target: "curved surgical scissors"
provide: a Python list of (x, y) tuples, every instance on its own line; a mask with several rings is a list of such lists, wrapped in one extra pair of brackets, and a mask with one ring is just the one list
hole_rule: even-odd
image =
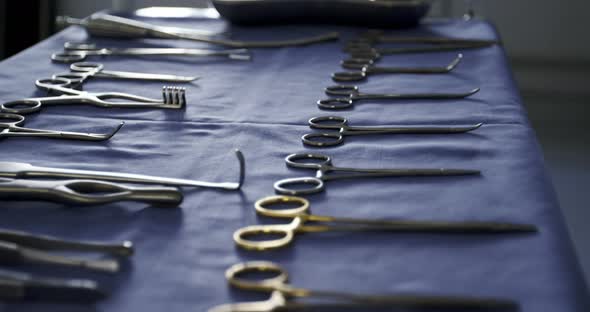
[[(264, 301), (248, 302), (218, 305), (208, 310), (208, 312), (263, 312), (305, 310), (323, 310), (327, 308), (364, 308), (368, 307), (430, 309), (518, 309), (518, 302), (508, 299), (466, 296), (452, 296), (409, 294), (391, 294), (369, 295), (329, 291), (314, 290), (294, 287), (288, 284), (288, 272), (283, 268), (273, 262), (263, 261), (252, 261), (232, 265), (225, 273), (225, 277), (231, 286), (245, 290), (270, 293), (270, 298)], [(330, 303), (326, 302), (305, 303), (301, 302), (289, 302), (289, 298), (307, 298), (330, 299)], [(257, 273), (271, 273), (275, 276), (264, 278), (256, 277), (262, 275)]]
[[(180, 87), (171, 87), (165, 86), (162, 90), (163, 100), (133, 95), (128, 93), (112, 92), (93, 93), (70, 88), (74, 84), (71, 80), (64, 78), (39, 79), (35, 83), (38, 88), (52, 93), (63, 94), (59, 96), (28, 98), (20, 100), (12, 101), (0, 104), (0, 111), (9, 113), (24, 114), (35, 112), (40, 110), (42, 105), (61, 105), (78, 104), (82, 103), (102, 107), (131, 108), (154, 108), (181, 109), (186, 105), (185, 89)], [(108, 99), (123, 100), (121, 101), (105, 101)]]
[(25, 117), (17, 114), (5, 113), (0, 113), (0, 138), (5, 137), (36, 137), (58, 139), (78, 140), (87, 141), (102, 141), (107, 140), (114, 136), (121, 128), (125, 124), (122, 121), (111, 133), (105, 134), (85, 133), (37, 129), (21, 127), (25, 121)]
[(53, 79), (60, 78), (65, 78), (70, 80), (74, 86), (84, 83), (88, 79), (92, 77), (100, 78), (117, 79), (145, 80), (152, 81), (184, 82), (189, 82), (200, 78), (198, 77), (192, 77), (162, 74), (155, 74), (134, 72), (116, 71), (110, 71), (104, 70), (104, 65), (99, 63), (85, 62), (77, 62), (70, 65), (71, 72), (56, 74), (52, 76)]
[(64, 51), (52, 54), (51, 58), (53, 61), (65, 63), (77, 62), (85, 60), (87, 56), (107, 56), (111, 55), (126, 56), (148, 56), (152, 55), (187, 56), (205, 57), (212, 56), (218, 56), (236, 60), (250, 60), (251, 56), (246, 49), (217, 50), (178, 48), (100, 48), (92, 43), (88, 43), (66, 42), (64, 46)]
[(376, 74), (437, 74), (448, 73), (454, 69), (460, 62), (462, 58), (462, 54), (458, 54), (456, 58), (452, 62), (445, 66), (441, 67), (381, 67), (373, 65), (373, 60), (351, 59), (344, 60), (340, 63), (344, 68), (357, 70), (355, 71), (351, 71), (337, 72), (332, 74), (332, 80), (339, 82), (358, 81), (365, 80), (369, 75)]
[(285, 159), (287, 166), (294, 168), (309, 169), (316, 170), (316, 177), (311, 177), (289, 178), (280, 180), (274, 183), (274, 188), (277, 193), (289, 195), (301, 195), (318, 193), (324, 191), (325, 187), (324, 182), (333, 180), (363, 178), (394, 177), (435, 176), (477, 175), (481, 172), (477, 170), (465, 169), (426, 168), (424, 169), (365, 169), (341, 167), (332, 166), (332, 161), (330, 157), (322, 154), (300, 153), (302, 154), (290, 154)]
[(317, 103), (318, 107), (322, 109), (343, 109), (352, 107), (355, 101), (364, 100), (378, 100), (425, 99), (439, 99), (443, 100), (454, 99), (459, 99), (467, 97), (477, 93), (480, 89), (476, 88), (464, 93), (423, 93), (407, 94), (399, 93), (371, 94), (359, 92), (359, 86), (341, 85), (336, 85), (325, 88), (325, 94), (332, 96), (344, 96), (342, 97), (319, 100)]
[(308, 122), (311, 129), (336, 130), (339, 132), (323, 132), (306, 134), (302, 136), (303, 143), (310, 146), (321, 147), (335, 146), (344, 143), (344, 136), (383, 134), (441, 134), (464, 133), (474, 130), (482, 126), (482, 123), (469, 126), (407, 126), (385, 127), (375, 127), (363, 126), (352, 127), (348, 125), (348, 119), (337, 116), (323, 116), (311, 118)]
[[(534, 225), (500, 222), (463, 221), (459, 222), (432, 221), (390, 220), (346, 218), (309, 214), (310, 203), (304, 198), (292, 196), (270, 196), (259, 200), (254, 204), (257, 214), (268, 217), (294, 219), (289, 224), (255, 225), (244, 227), (234, 232), (233, 237), (235, 244), (244, 249), (261, 251), (284, 247), (291, 243), (296, 233), (312, 233), (336, 231), (375, 231), (398, 232), (445, 233), (507, 233), (530, 232), (537, 231)], [(275, 207), (290, 204), (297, 206), (289, 209), (279, 209)], [(324, 222), (324, 224), (307, 225), (306, 222)], [(282, 237), (276, 238), (267, 238), (269, 234), (275, 234)], [(251, 238), (256, 236), (262, 236), (256, 240)]]

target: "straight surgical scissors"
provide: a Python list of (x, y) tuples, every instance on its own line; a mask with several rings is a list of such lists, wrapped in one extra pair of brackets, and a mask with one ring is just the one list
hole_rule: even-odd
[[(439, 233), (445, 234), (462, 233), (509, 233), (532, 232), (537, 231), (534, 225), (500, 222), (463, 221), (459, 222), (432, 221), (390, 220), (344, 218), (309, 214), (310, 203), (304, 198), (292, 196), (270, 196), (259, 200), (254, 204), (257, 214), (268, 217), (292, 219), (290, 224), (256, 225), (244, 227), (234, 232), (233, 239), (237, 246), (249, 250), (263, 251), (288, 246), (293, 240), (296, 233), (312, 233), (340, 231), (357, 231), (404, 232)], [(297, 205), (293, 208), (285, 209), (272, 208), (276, 207), (290, 204)], [(321, 224), (306, 225), (306, 222), (325, 222)], [(269, 238), (269, 234), (276, 234), (279, 238)], [(259, 239), (251, 239), (259, 235)]]
[(337, 109), (344, 109), (352, 107), (355, 102), (361, 100), (396, 100), (409, 99), (413, 100), (420, 99), (435, 99), (439, 100), (460, 99), (470, 96), (476, 93), (481, 89), (475, 88), (470, 91), (462, 93), (421, 93), (409, 94), (397, 93), (375, 94), (361, 93), (358, 86), (342, 85), (336, 85), (325, 88), (325, 94), (332, 96), (340, 96), (342, 97), (319, 100), (317, 104), (320, 109), (328, 109), (332, 110)]
[(100, 48), (92, 43), (65, 42), (64, 51), (52, 54), (51, 59), (57, 62), (68, 63), (81, 61), (85, 60), (87, 56), (107, 56), (111, 55), (126, 56), (155, 56), (159, 55), (180, 56), (187, 56), (204, 57), (215, 56), (224, 57), (235, 60), (242, 60), (247, 61), (252, 58), (247, 49), (216, 50), (181, 48)]
[[(378, 308), (424, 309), (503, 309), (514, 310), (518, 309), (518, 303), (510, 299), (468, 296), (451, 296), (403, 293), (397, 294), (389, 294), (369, 295), (331, 291), (314, 290), (294, 287), (288, 284), (288, 272), (280, 266), (272, 262), (264, 261), (252, 261), (232, 265), (225, 273), (225, 277), (231, 286), (244, 290), (269, 293), (271, 297), (266, 301), (246, 302), (219, 305), (209, 309), (208, 312), (266, 312), (299, 310), (322, 311), (329, 308), (360, 308), (367, 311), (367, 307)], [(312, 303), (298, 302), (289, 302), (291, 298), (315, 298), (329, 300), (328, 302), (316, 302)], [(275, 275), (267, 278), (255, 278), (265, 273)]]
[[(180, 87), (163, 87), (162, 92), (163, 100), (144, 97), (126, 93), (114, 92), (108, 92), (94, 93), (73, 89), (73, 82), (65, 78), (38, 79), (35, 83), (38, 88), (52, 93), (63, 94), (58, 96), (29, 98), (3, 103), (5, 104), (0, 104), (0, 111), (9, 113), (22, 114), (27, 114), (39, 111), (43, 105), (66, 105), (83, 103), (101, 107), (132, 108), (152, 108), (181, 109), (186, 105), (185, 89)], [(108, 99), (123, 100), (121, 101), (105, 101)]]
[(469, 126), (407, 126), (385, 127), (359, 127), (361, 126), (353, 127), (349, 126), (347, 118), (336, 116), (323, 116), (311, 118), (308, 122), (311, 129), (336, 130), (339, 132), (323, 132), (306, 134), (302, 136), (303, 143), (310, 146), (321, 147), (334, 146), (342, 144), (345, 136), (382, 134), (442, 134), (463, 133), (471, 131), (480, 127), (482, 123)]
[(17, 114), (5, 113), (0, 113), (0, 138), (5, 137), (37, 137), (42, 138), (63, 139), (89, 141), (104, 141), (109, 139), (115, 135), (125, 123), (121, 122), (111, 133), (104, 134), (73, 132), (37, 129), (21, 127), (25, 121), (25, 117)]
[(481, 171), (468, 169), (447, 169), (443, 168), (421, 169), (365, 169), (341, 167), (332, 166), (332, 161), (330, 157), (322, 154), (301, 153), (301, 154), (289, 154), (285, 159), (287, 167), (316, 170), (316, 177), (311, 177), (289, 178), (280, 180), (274, 183), (274, 188), (277, 193), (289, 195), (301, 195), (318, 193), (324, 191), (325, 187), (325, 182), (333, 180), (367, 178), (390, 177), (442, 176), (477, 175)]
[(69, 79), (73, 85), (78, 85), (83, 83), (88, 79), (92, 77), (98, 78), (117, 79), (143, 80), (154, 81), (183, 82), (189, 82), (200, 78), (198, 77), (191, 77), (174, 75), (142, 73), (136, 72), (112, 71), (104, 70), (104, 65), (99, 63), (85, 62), (78, 62), (70, 65), (71, 72), (52, 75), (52, 79), (61, 78)]
[(343, 60), (341, 64), (344, 68), (357, 70), (355, 71), (351, 71), (337, 72), (332, 74), (332, 79), (337, 82), (358, 81), (365, 80), (369, 75), (378, 74), (439, 74), (451, 72), (460, 62), (462, 58), (462, 54), (458, 54), (456, 58), (452, 62), (445, 66), (441, 67), (381, 67), (373, 65), (374, 62), (369, 60), (364, 60), (360, 61), (356, 59)]

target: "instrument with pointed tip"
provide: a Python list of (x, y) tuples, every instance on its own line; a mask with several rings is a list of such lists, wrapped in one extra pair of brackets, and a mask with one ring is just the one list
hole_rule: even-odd
[(330, 157), (322, 154), (300, 153), (302, 154), (290, 154), (285, 159), (287, 166), (295, 168), (316, 170), (316, 177), (285, 178), (274, 183), (274, 187), (275, 191), (280, 194), (293, 195), (301, 195), (318, 193), (325, 190), (325, 182), (334, 180), (347, 179), (369, 178), (392, 177), (442, 176), (451, 176), (478, 175), (481, 171), (469, 169), (424, 168), (417, 169), (411, 168), (389, 169), (366, 169), (342, 167), (337, 167), (332, 165), (332, 161)]

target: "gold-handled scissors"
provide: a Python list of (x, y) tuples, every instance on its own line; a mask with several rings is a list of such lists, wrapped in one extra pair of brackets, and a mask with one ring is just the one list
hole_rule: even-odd
[[(210, 308), (207, 312), (265, 312), (312, 309), (321, 310), (327, 308), (363, 308), (372, 307), (416, 309), (493, 309), (514, 310), (518, 309), (518, 303), (513, 300), (500, 298), (418, 294), (405, 293), (393, 294), (369, 295), (331, 291), (325, 291), (294, 287), (288, 284), (288, 272), (280, 266), (272, 262), (264, 261), (252, 261), (233, 265), (224, 273), (229, 284), (234, 287), (245, 290), (270, 293), (270, 299), (262, 301), (247, 302), (224, 304)], [(290, 298), (317, 298), (331, 301), (319, 303), (290, 302)], [(277, 276), (259, 279), (247, 278), (244, 275), (253, 273), (273, 273)]]
[[(283, 247), (291, 243), (296, 233), (312, 233), (336, 231), (377, 231), (400, 232), (445, 233), (511, 233), (534, 232), (538, 229), (533, 225), (499, 222), (466, 221), (456, 222), (432, 221), (390, 220), (345, 218), (309, 214), (310, 203), (304, 198), (292, 196), (270, 196), (259, 200), (255, 204), (256, 212), (260, 215), (277, 218), (293, 218), (292, 222), (288, 224), (262, 225), (247, 226), (236, 231), (233, 236), (236, 245), (244, 249), (261, 251)], [(288, 209), (280, 209), (276, 207), (290, 204), (298, 205), (297, 207)], [(324, 222), (327, 224), (317, 225), (305, 225), (309, 222)], [(278, 238), (267, 238), (269, 234), (276, 234), (282, 236)], [(257, 239), (251, 239), (256, 236), (262, 236)]]

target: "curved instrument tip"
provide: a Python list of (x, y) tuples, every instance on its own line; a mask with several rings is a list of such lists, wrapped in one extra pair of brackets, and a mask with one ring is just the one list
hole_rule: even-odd
[(461, 61), (463, 57), (463, 54), (459, 53), (456, 58), (448, 64), (446, 68), (448, 72), (449, 71), (452, 71)]
[(480, 88), (478, 87), (473, 89), (467, 93), (466, 92), (466, 96), (468, 96), (478, 93), (480, 90)]
[(239, 179), (237, 185), (234, 189), (240, 189), (244, 182), (245, 178), (245, 169), (246, 171), (245, 162), (245, 158), (243, 154), (240, 150), (236, 148), (234, 151), (237, 158), (238, 158), (239, 164)]
[(478, 123), (474, 125), (470, 128), (470, 130), (474, 130), (480, 128), (482, 125), (483, 127), (483, 124), (485, 123), (481, 122), (479, 123)]
[(117, 133), (118, 133), (120, 129), (124, 126), (125, 122), (123, 121), (121, 121), (119, 125), (114, 129), (113, 130), (111, 133), (106, 136), (105, 135), (105, 140), (107, 140), (111, 138)]

